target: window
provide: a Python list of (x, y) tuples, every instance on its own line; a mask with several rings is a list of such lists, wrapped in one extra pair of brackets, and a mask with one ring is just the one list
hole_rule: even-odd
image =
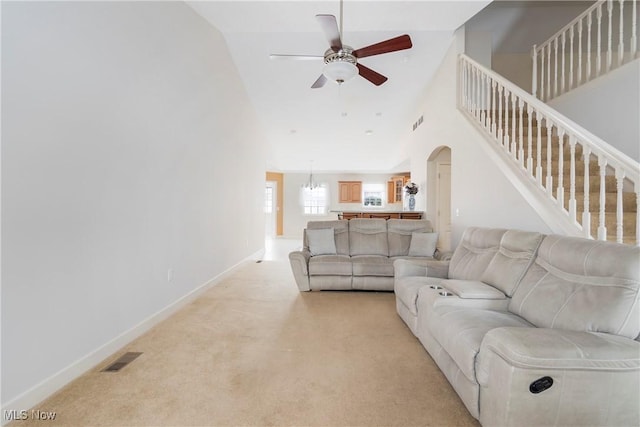
[(325, 186), (321, 186), (314, 189), (304, 188), (302, 189), (303, 203), (304, 214), (311, 215), (326, 215), (327, 199), (327, 192)]
[(264, 212), (268, 214), (272, 213), (273, 209), (273, 187), (267, 186), (269, 187), (265, 187), (265, 201)]
[(363, 205), (366, 207), (382, 207), (384, 202), (383, 201), (385, 190), (385, 184), (364, 184), (363, 187), (364, 198), (363, 199)]

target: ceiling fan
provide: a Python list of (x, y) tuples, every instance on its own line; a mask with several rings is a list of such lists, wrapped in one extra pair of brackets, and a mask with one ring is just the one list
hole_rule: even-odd
[(274, 54), (270, 55), (270, 59), (294, 59), (305, 60), (324, 59), (325, 66), (321, 75), (310, 88), (322, 88), (328, 80), (341, 84), (358, 74), (375, 85), (380, 86), (388, 80), (386, 77), (359, 63), (358, 60), (365, 57), (387, 53), (412, 48), (410, 36), (406, 34), (362, 48), (354, 50), (353, 48), (342, 43), (341, 37), (342, 31), (342, 14), (343, 4), (340, 0), (340, 28), (338, 28), (335, 16), (326, 14), (317, 14), (316, 18), (329, 42), (330, 47), (323, 56), (313, 55), (292, 55)]

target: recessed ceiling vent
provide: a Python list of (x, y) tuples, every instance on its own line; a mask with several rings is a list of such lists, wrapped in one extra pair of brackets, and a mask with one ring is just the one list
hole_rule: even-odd
[(117, 372), (119, 371), (130, 363), (142, 354), (142, 352), (127, 352), (122, 356), (110, 365), (101, 371), (104, 372)]
[(413, 131), (414, 131), (422, 124), (424, 119), (422, 114), (415, 123), (414, 121), (413, 127)]

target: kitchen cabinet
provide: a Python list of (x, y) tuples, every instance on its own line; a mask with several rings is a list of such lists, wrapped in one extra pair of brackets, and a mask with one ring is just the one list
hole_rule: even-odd
[(362, 203), (362, 181), (339, 181), (339, 203)]

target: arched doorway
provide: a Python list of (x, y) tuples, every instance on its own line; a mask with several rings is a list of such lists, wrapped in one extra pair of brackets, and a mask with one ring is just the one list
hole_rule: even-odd
[(433, 151), (427, 160), (427, 180), (428, 184), (427, 201), (427, 217), (433, 218), (433, 224), (434, 228), (439, 234), (438, 248), (444, 251), (451, 251), (451, 149), (447, 146), (440, 146)]

